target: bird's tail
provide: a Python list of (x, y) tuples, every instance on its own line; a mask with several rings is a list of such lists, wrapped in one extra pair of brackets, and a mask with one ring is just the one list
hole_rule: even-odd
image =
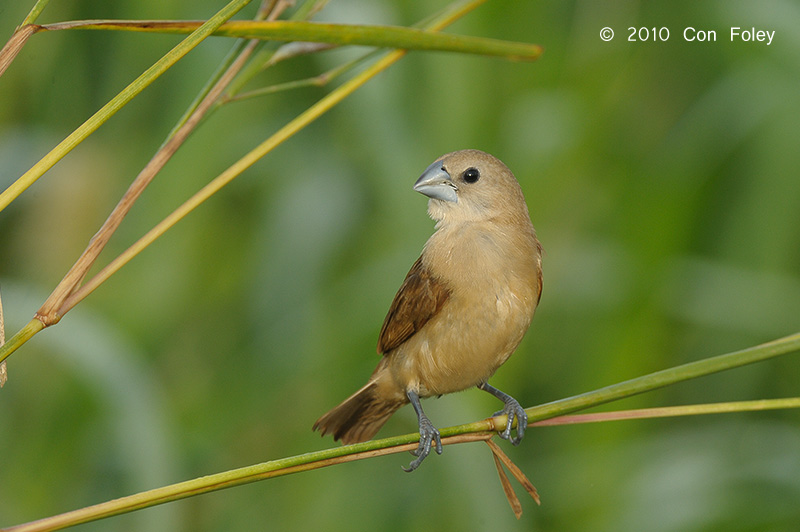
[(333, 434), (334, 440), (340, 440), (345, 444), (362, 442), (371, 439), (386, 422), (394, 412), (406, 403), (405, 396), (389, 398), (383, 397), (378, 392), (379, 381), (372, 379), (368, 383), (340, 404), (318, 419), (311, 430), (319, 430), (322, 436), (328, 433)]

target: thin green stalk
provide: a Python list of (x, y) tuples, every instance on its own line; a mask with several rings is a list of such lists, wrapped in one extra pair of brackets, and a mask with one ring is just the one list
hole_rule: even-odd
[(38, 18), (42, 12), (46, 7), (50, 0), (37, 0), (29, 13), (17, 29), (29, 24), (33, 24)]
[(36, 334), (44, 328), (44, 324), (37, 319), (33, 319), (9, 339), (4, 344), (0, 346), (0, 364), (12, 353)]
[(241, 93), (231, 97), (227, 97), (224, 102), (242, 101), (248, 99), (276, 93), (281, 91), (290, 90), (306, 87), (322, 87), (338, 77), (374, 56), (377, 53), (373, 51), (360, 57), (358, 57), (321, 74), (309, 78), (281, 83)]
[[(230, 85), (227, 91), (220, 100), (219, 105), (226, 103), (234, 99), (238, 99), (237, 96), (252, 79), (258, 74), (271, 65), (276, 53), (279, 49), (278, 42), (268, 43), (272, 45), (261, 50), (256, 54), (251, 62), (242, 71)], [(306, 0), (289, 18), (290, 21), (307, 21), (326, 6), (329, 0)], [(442, 13), (436, 13), (427, 18), (431, 21), (435, 21), (437, 16)]]
[[(252, 46), (251, 41), (246, 39), (239, 39), (234, 45), (223, 60), (204, 85), (173, 128), (166, 137), (165, 143), (178, 132), (194, 113), (201, 103), (238, 57), (245, 51), (248, 46)], [(262, 3), (255, 17), (256, 20), (264, 20), (274, 6), (277, 0), (273, 0), (268, 6)], [(206, 120), (213, 110), (208, 111), (204, 117)], [(248, 54), (255, 52), (255, 50), (251, 50)]]
[(224, 74), (245, 49), (250, 41), (246, 40), (238, 40), (231, 49), (187, 108), (183, 115), (178, 120), (166, 137), (164, 143), (161, 148), (180, 130), (194, 113), (202, 102)]
[[(263, 46), (266, 42), (258, 42), (258, 46), (253, 46), (254, 40), (240, 39), (228, 54), (178, 122), (168, 137), (172, 136), (184, 123), (232, 63), (236, 57), (243, 53), (246, 47), (253, 47), (251, 52), (255, 54), (258, 48)], [(229, 100), (229, 95), (234, 92), (259, 72), (265, 57), (270, 57), (274, 53), (274, 49), (258, 52), (253, 59), (247, 63), (228, 87), (226, 92), (205, 115), (205, 120), (224, 103)], [(291, 17), (292, 20), (301, 20), (311, 15), (321, 3), (327, 3), (319, 0), (306, 0)], [(277, 0), (273, 0), (272, 5), (267, 7), (262, 5), (254, 19), (261, 22), (268, 16), (274, 21), (272, 10)]]
[(560, 415), (620, 399), (699, 377), (754, 363), (795, 351), (800, 350), (800, 332), (763, 344), (731, 353), (689, 363), (609, 386), (595, 391), (528, 409), (529, 422), (552, 417), (554, 412)]
[[(230, 85), (225, 95), (221, 98), (221, 102), (227, 101), (233, 95), (238, 93), (254, 77), (263, 70), (264, 66), (272, 57), (276, 50), (275, 43), (266, 43), (273, 45), (267, 48), (263, 48), (255, 55), (253, 59), (242, 71)], [(317, 12), (324, 7), (328, 0), (307, 0), (290, 16), (290, 20), (305, 20), (311, 17)]]
[[(770, 342), (738, 351), (689, 363), (653, 373), (589, 392), (526, 409), (529, 424), (539, 421), (600, 405), (703, 376), (751, 364), (800, 350), (800, 332)], [(441, 436), (447, 436), (483, 430), (496, 431), (505, 427), (507, 419), (504, 414), (493, 418), (440, 430)]]
[(229, 4), (204, 23), (143, 73), (87, 120), (0, 194), (0, 212), (56, 163), (149, 85), (162, 74), (212, 33), (227, 20), (248, 4), (252, 0), (232, 0)]
[[(497, 56), (512, 60), (533, 61), (541, 55), (542, 49), (538, 45), (480, 37), (448, 34), (435, 31), (402, 26), (337, 24), (287, 20), (277, 21), (230, 21), (220, 26), (213, 35), (286, 42), (315, 42), (339, 45), (354, 45), (411, 50), (443, 51)], [(64, 22), (42, 26), (48, 30), (114, 30), (156, 33), (187, 33), (194, 30), (201, 22), (195, 21), (172, 21), (93, 20)]]
[(585, 414), (563, 415), (534, 422), (528, 425), (538, 427), (627, 420), (642, 419), (650, 419), (712, 414), (748, 412), (800, 408), (800, 397), (793, 398), (769, 399), (742, 401), (650, 408)]
[(329, 78), (322, 75), (303, 79), (280, 83), (245, 92), (233, 97), (227, 98), (220, 103), (226, 103), (245, 100), (268, 95), (290, 90), (309, 87), (323, 87)]
[[(135, 494), (55, 516), (5, 529), (5, 532), (38, 532), (55, 530), (124, 513), (231, 487), (332, 465), (415, 449), (420, 434), (415, 433), (307, 453), (223, 472)], [(599, 405), (622, 397), (651, 390), (706, 374), (741, 366), (792, 352), (800, 349), (800, 333), (758, 346), (657, 372), (597, 390), (525, 410), (533, 417), (540, 420)], [(703, 414), (775, 408), (800, 408), (800, 398), (792, 398), (724, 404), (701, 405), (634, 411), (631, 415), (619, 414), (620, 418), (662, 417), (669, 415)], [(505, 425), (505, 415), (463, 425), (441, 429), (442, 443), (446, 445), (491, 439), (496, 430)], [(577, 418), (586, 421), (596, 421), (596, 416), (574, 416), (569, 420), (561, 421), (575, 423)]]

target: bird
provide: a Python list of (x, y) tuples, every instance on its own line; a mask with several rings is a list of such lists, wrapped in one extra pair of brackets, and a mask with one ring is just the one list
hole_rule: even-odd
[[(380, 331), (376, 350), (383, 356), (366, 384), (344, 401), (318, 419), (311, 428), (348, 444), (370, 440), (398, 408), (410, 403), (417, 416), (420, 437), (418, 447), (410, 452), (416, 457), (405, 471), (415, 471), (433, 448), (441, 455), (442, 449), (440, 433), (423, 410), (420, 399), (438, 396), (477, 387), (502, 400), (505, 406), (493, 416), (507, 415), (507, 424), (499, 435), (516, 446), (522, 441), (528, 417), (518, 401), (487, 382), (517, 348), (531, 323), (542, 292), (542, 251), (520, 185), (511, 170), (497, 158), (480, 150), (468, 149), (445, 154), (431, 163), (417, 180), (412, 189), (428, 197), (428, 215), (436, 222), (434, 231), (394, 297)], [(516, 436), (511, 435), (516, 420)]]

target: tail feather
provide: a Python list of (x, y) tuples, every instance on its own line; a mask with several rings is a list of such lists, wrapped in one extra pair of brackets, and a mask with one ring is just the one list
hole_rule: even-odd
[(371, 439), (386, 422), (396, 410), (403, 406), (404, 402), (396, 400), (388, 400), (379, 396), (377, 392), (377, 380), (372, 380), (340, 404), (318, 419), (311, 430), (319, 430), (322, 436), (329, 433), (333, 435), (334, 440), (340, 440), (345, 444), (362, 442)]

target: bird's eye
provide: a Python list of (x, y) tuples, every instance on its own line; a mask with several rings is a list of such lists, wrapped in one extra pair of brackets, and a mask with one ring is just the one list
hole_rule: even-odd
[(477, 168), (471, 167), (466, 170), (462, 175), (465, 182), (470, 184), (474, 183), (478, 181), (480, 177), (480, 173)]

